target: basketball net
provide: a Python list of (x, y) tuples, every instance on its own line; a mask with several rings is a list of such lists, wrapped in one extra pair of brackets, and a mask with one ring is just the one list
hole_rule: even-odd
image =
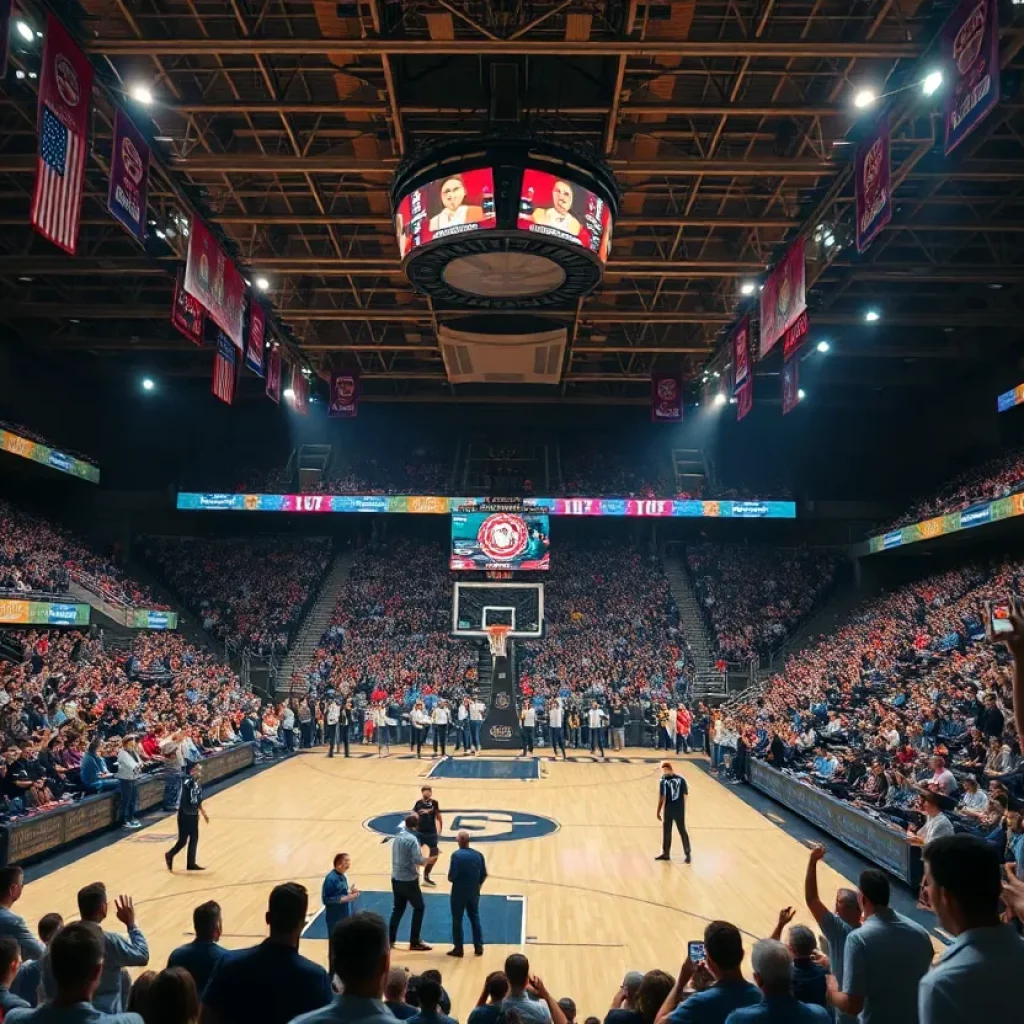
[(507, 650), (507, 640), (512, 628), (510, 625), (500, 624), (496, 624), (485, 627), (492, 656), (492, 659), (502, 658), (506, 656)]

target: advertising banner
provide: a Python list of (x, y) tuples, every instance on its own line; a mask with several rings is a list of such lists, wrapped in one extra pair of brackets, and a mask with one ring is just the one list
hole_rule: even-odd
[(259, 376), (263, 377), (266, 313), (262, 305), (255, 300), (250, 303), (249, 329), (245, 360), (245, 365)]
[(888, 115), (879, 119), (874, 129), (858, 146), (855, 159), (856, 231), (856, 244), (858, 252), (863, 252), (891, 219), (892, 211), (890, 154), (890, 127)]
[(789, 249), (772, 271), (765, 283), (760, 295), (760, 356), (762, 360), (780, 339), (784, 339), (784, 350), (787, 355), (795, 351), (807, 330), (805, 282), (805, 259), (804, 240), (800, 237)]
[(227, 335), (240, 352), (243, 347), (243, 325), (245, 301), (245, 282), (232, 261), (226, 254), (217, 239), (200, 217), (192, 216), (184, 285), (185, 291), (196, 299), (205, 309), (210, 317)]
[(124, 111), (120, 107), (116, 110), (107, 204), (110, 212), (140, 244), (145, 244), (150, 149), (142, 135)]
[(683, 379), (681, 374), (674, 372), (654, 372), (651, 376), (651, 422), (680, 423), (683, 419)]
[(202, 345), (205, 320), (205, 310), (199, 301), (184, 289), (184, 270), (179, 268), (176, 280), (171, 319), (172, 325), (189, 340), (198, 345)]
[(749, 317), (744, 317), (734, 328), (731, 337), (733, 364), (733, 379), (734, 387), (738, 389), (746, 382), (750, 374), (749, 329), (750, 321)]
[(130, 627), (137, 629), (162, 630), (175, 630), (178, 625), (178, 616), (176, 612), (169, 611), (134, 608), (130, 610)]
[(1000, 79), (998, 8), (996, 0), (963, 0), (944, 25), (942, 43), (943, 61), (952, 73), (952, 80), (945, 88), (944, 111), (945, 133), (945, 155), (949, 154), (980, 124), (999, 101)]
[(997, 397), (997, 411), (1001, 413), (1024, 403), (1024, 384), (1021, 384)]
[(328, 410), (330, 418), (355, 418), (358, 414), (358, 405), (360, 393), (360, 379), (357, 371), (339, 371), (332, 369), (330, 376), (330, 392)]
[(0, 428), (0, 450), (27, 459), (56, 470), (96, 484), (100, 482), (100, 471), (97, 466), (87, 461), (74, 457), (42, 443), (25, 438), (8, 430)]
[(88, 604), (19, 600), (0, 598), (0, 624), (26, 624), (64, 626), (84, 626), (89, 624), (91, 608)]

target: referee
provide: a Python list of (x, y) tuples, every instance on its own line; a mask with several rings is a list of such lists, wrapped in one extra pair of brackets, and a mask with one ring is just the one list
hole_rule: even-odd
[(187, 871), (205, 870), (195, 862), (199, 836), (199, 815), (208, 825), (209, 819), (203, 805), (203, 796), (200, 781), (200, 767), (197, 761), (186, 761), (183, 768), (185, 774), (177, 817), (178, 831), (178, 840), (172, 849), (165, 853), (165, 860), (168, 870), (172, 872), (174, 857), (187, 845)]
[(665, 760), (662, 764), (662, 777), (660, 782), (657, 818), (663, 825), (663, 851), (655, 860), (669, 861), (672, 838), (672, 829), (674, 824), (681, 836), (685, 857), (685, 863), (691, 863), (691, 848), (690, 841), (685, 825), (685, 800), (688, 790), (685, 779), (675, 773), (671, 763)]

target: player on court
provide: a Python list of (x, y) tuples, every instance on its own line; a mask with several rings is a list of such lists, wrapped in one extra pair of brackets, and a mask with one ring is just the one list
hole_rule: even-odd
[(685, 800), (688, 790), (685, 779), (675, 773), (671, 762), (665, 761), (661, 765), (663, 773), (660, 784), (657, 817), (663, 824), (663, 852), (656, 860), (669, 861), (672, 838), (672, 830), (673, 824), (678, 830), (682, 840), (686, 863), (691, 863), (691, 848), (690, 841), (685, 825)]
[(422, 845), (428, 847), (429, 857), (423, 868), (423, 884), (433, 887), (437, 884), (431, 879), (430, 874), (439, 857), (439, 833), (444, 826), (438, 802), (432, 798), (432, 788), (424, 785), (421, 789), (421, 799), (416, 802), (412, 810), (418, 820), (416, 835)]

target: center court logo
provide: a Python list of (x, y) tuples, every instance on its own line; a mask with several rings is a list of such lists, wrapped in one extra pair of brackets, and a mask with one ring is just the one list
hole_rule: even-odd
[[(455, 842), (458, 831), (468, 831), (473, 842), (505, 842), (541, 838), (552, 834), (560, 828), (556, 821), (541, 815), (495, 810), (448, 810), (442, 812), (445, 826), (440, 835), (441, 841)], [(389, 837), (396, 835), (405, 817), (405, 812), (394, 812), (371, 818), (364, 825), (371, 830)]]

